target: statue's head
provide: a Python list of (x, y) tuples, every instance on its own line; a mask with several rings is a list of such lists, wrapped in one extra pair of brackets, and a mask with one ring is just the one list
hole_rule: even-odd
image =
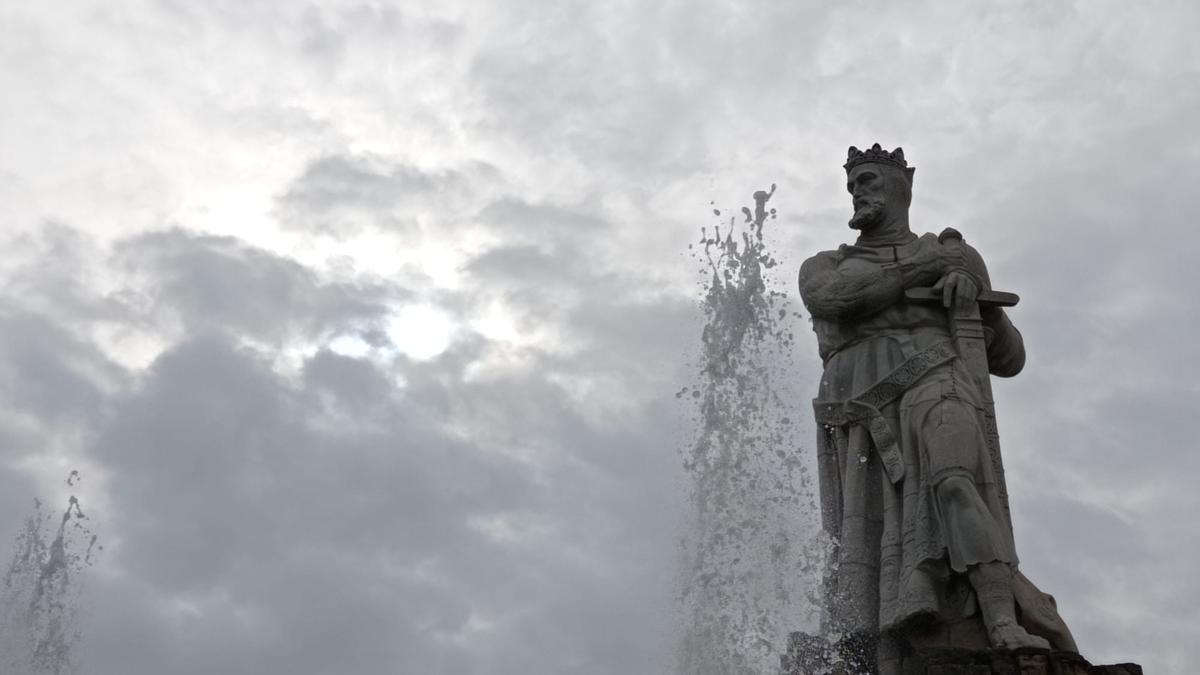
[(907, 215), (912, 195), (912, 185), (915, 168), (907, 166), (902, 147), (888, 153), (877, 143), (863, 152), (852, 146), (849, 148), (847, 161), (844, 166), (847, 172), (847, 188), (853, 199), (854, 214), (849, 223), (850, 228), (867, 231), (889, 222), (902, 223), (907, 228)]

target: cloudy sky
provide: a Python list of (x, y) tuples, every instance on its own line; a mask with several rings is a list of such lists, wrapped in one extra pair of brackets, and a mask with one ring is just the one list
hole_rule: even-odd
[[(673, 393), (693, 380), (701, 325), (697, 264), (686, 252), (717, 208), (739, 208), (754, 190), (778, 184), (769, 236), (780, 286), (790, 292), (801, 260), (850, 236), (841, 165), (848, 144), (902, 145), (917, 170), (912, 222), (920, 232), (956, 226), (987, 258), (995, 285), (1024, 297), (1012, 314), (1030, 349), (1026, 373), (996, 388), (1023, 570), (1056, 597), (1086, 656), (1095, 662), (1139, 661), (1152, 673), (1189, 673), (1199, 632), (1200, 458), (1189, 422), (1200, 404), (1197, 216), (1200, 212), (1200, 10), (1187, 1), (1009, 0), (990, 2), (584, 2), (135, 0), (0, 4), (0, 542), (10, 542), (38, 496), (54, 505), (77, 493), (106, 548), (84, 578), (80, 672), (104, 675), (247, 673), (548, 674), (668, 673), (671, 660), (673, 578), (686, 478), (680, 466), (689, 414)], [(815, 340), (803, 334), (795, 363), (797, 382), (816, 378)]]

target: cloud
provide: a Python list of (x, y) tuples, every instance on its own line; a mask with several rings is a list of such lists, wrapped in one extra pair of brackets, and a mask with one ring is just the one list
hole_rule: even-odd
[[(604, 673), (664, 671), (683, 423), (673, 400), (699, 335), (695, 260), (684, 253), (713, 209), (736, 210), (753, 190), (778, 183), (770, 232), (781, 287), (791, 291), (799, 260), (848, 238), (840, 164), (847, 144), (903, 144), (918, 171), (913, 219), (921, 231), (956, 226), (987, 257), (995, 283), (1024, 297), (1012, 314), (1031, 350), (1027, 372), (996, 387), (1023, 565), (1058, 601), (1089, 657), (1140, 661), (1150, 670), (1181, 673), (1200, 588), (1182, 566), (1196, 554), (1194, 463), (1186, 421), (1195, 404), (1194, 191), (1197, 144), (1183, 133), (1196, 117), (1194, 10), (1171, 4), (1069, 3), (749, 6), (719, 1), (639, 7), (577, 3), (502, 9), (454, 1), (417, 9), (377, 3), (272, 4), (152, 2), (64, 11), (48, 5), (5, 10), (0, 70), (6, 92), (3, 218), (14, 234), (0, 266), (2, 501), (16, 515), (34, 494), (60, 493), (62, 466), (81, 463), (109, 547), (90, 584), (98, 618), (86, 627), (89, 673), (232, 672)], [(388, 336), (426, 328), (405, 307), (432, 307), (454, 327), (442, 351), (414, 358)], [(815, 346), (798, 335), (796, 362), (816, 373)]]
[[(79, 249), (100, 251), (77, 275), (94, 274), (106, 284), (65, 283), (60, 269), (32, 299), (68, 287), (80, 302), (59, 306), (59, 316), (11, 311), (2, 362), (26, 388), (6, 394), (47, 427), (64, 414), (75, 415), (103, 487), (103, 573), (89, 582), (97, 606), (119, 604), (91, 629), (85, 658), (93, 672), (202, 672), (321, 671), (337, 664), (391, 664), (413, 670), (447, 667), (504, 672), (608, 672), (614, 664), (634, 671), (658, 652), (645, 635), (663, 636), (670, 603), (666, 579), (672, 554), (674, 437), (661, 423), (678, 370), (666, 325), (685, 326), (686, 307), (628, 298), (629, 287), (581, 265), (574, 280), (550, 270), (543, 280), (510, 269), (494, 279), (516, 289), (555, 280), (574, 287), (575, 299), (544, 320), (557, 322), (587, 350), (578, 362), (530, 349), (528, 367), (471, 374), (497, 345), (476, 334), (461, 335), (446, 352), (420, 363), (397, 354), (351, 359), (318, 346), (341, 329), (376, 322), (408, 292), (368, 276), (345, 282), (239, 240), (172, 229), (128, 238), (106, 248), (68, 237)], [(168, 345), (143, 371), (117, 367), (86, 339), (88, 327), (117, 320), (144, 326)], [(279, 368), (279, 352), (307, 344), (317, 346), (295, 372)], [(590, 309), (575, 306), (599, 282), (609, 283), (614, 296)], [(156, 643), (131, 663), (128, 648), (144, 639)], [(451, 311), (470, 312), (477, 299), (465, 292)], [(635, 645), (614, 653), (615, 643)]]
[(374, 227), (403, 236), (418, 234), (423, 224), (442, 221), (461, 212), (463, 203), (468, 201), (471, 194), (496, 176), (494, 168), (479, 163), (465, 170), (424, 170), (410, 165), (390, 163), (381, 158), (336, 156), (321, 157), (311, 162), (280, 198), (281, 221), (285, 226), (341, 238), (354, 236)]
[[(362, 361), (321, 353), (309, 360), (300, 386), (286, 384), (261, 358), (214, 339), (184, 342), (156, 362), (142, 387), (121, 402), (95, 449), (113, 475), (112, 489), (121, 541), (115, 565), (142, 586), (139, 595), (168, 626), (166, 640), (193, 653), (192, 666), (167, 660), (140, 666), (206, 673), (216, 662), (229, 672), (252, 672), (261, 667), (319, 669), (333, 654), (356, 653), (359, 658), (413, 669), (443, 663), (493, 663), (501, 671), (569, 669), (579, 649), (605, 652), (607, 616), (617, 617), (635, 592), (655, 596), (653, 575), (624, 575), (664, 554), (655, 543), (657, 527), (625, 528), (626, 500), (657, 484), (672, 455), (641, 432), (616, 432), (586, 424), (556, 386), (525, 376), (467, 385), (437, 366), (415, 366), (406, 389), (395, 392), (386, 373)], [(614, 576), (640, 586), (612, 596)], [(530, 652), (529, 631), (555, 640)], [(652, 630), (653, 613), (641, 612), (639, 625)], [(126, 642), (114, 626), (103, 639)], [(627, 485), (636, 466), (644, 478)], [(99, 673), (118, 662), (100, 662)]]
[(176, 229), (137, 236), (121, 242), (116, 249), (117, 264), (133, 277), (146, 279), (128, 290), (145, 306), (149, 315), (163, 327), (178, 321), (187, 335), (221, 332), (280, 345), (299, 339), (315, 340), (350, 327), (365, 330), (378, 325), (389, 312), (389, 306), (411, 296), (411, 291), (384, 280), (367, 278), (350, 282), (328, 281), (295, 261), (231, 238), (192, 233)]

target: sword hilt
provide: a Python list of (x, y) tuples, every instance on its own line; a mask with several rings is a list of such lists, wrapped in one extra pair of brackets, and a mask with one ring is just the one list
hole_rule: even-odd
[[(1020, 299), (1017, 294), (1007, 292), (990, 290), (982, 290), (975, 299), (980, 308), (989, 307), (1010, 307), (1016, 305)], [(943, 298), (942, 293), (934, 291), (931, 287), (918, 287), (905, 290), (905, 299), (911, 303), (924, 304), (942, 304)], [(956, 248), (962, 246), (963, 242), (962, 234), (954, 228), (945, 228), (938, 236), (939, 243), (945, 246)]]
[[(975, 301), (982, 307), (1010, 307), (1016, 305), (1020, 299), (1017, 294), (1008, 292), (987, 290), (980, 292)], [(942, 292), (934, 291), (932, 287), (915, 287), (905, 290), (905, 297), (908, 302), (918, 304), (942, 304)]]

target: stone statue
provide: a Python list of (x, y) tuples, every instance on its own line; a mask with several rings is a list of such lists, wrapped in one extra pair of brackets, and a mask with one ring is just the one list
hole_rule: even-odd
[(1050, 596), (1040, 592), (1018, 569), (991, 395), (990, 376), (1011, 377), (1022, 371), (1025, 355), (1022, 338), (1003, 310), (1018, 300), (1013, 294), (993, 291), (983, 258), (953, 230), (919, 236), (909, 229), (909, 210), (914, 173), (899, 147), (889, 153), (876, 144), (865, 152), (851, 146), (845, 168), (855, 211), (848, 225), (859, 233), (856, 242), (808, 258), (799, 272), (799, 290), (812, 319), (824, 370), (815, 407), (823, 526), (837, 543), (828, 586), (827, 624), (840, 635), (870, 637), (880, 672), (899, 672), (902, 656), (927, 647), (1015, 649), (1031, 648), (1078, 651)]

